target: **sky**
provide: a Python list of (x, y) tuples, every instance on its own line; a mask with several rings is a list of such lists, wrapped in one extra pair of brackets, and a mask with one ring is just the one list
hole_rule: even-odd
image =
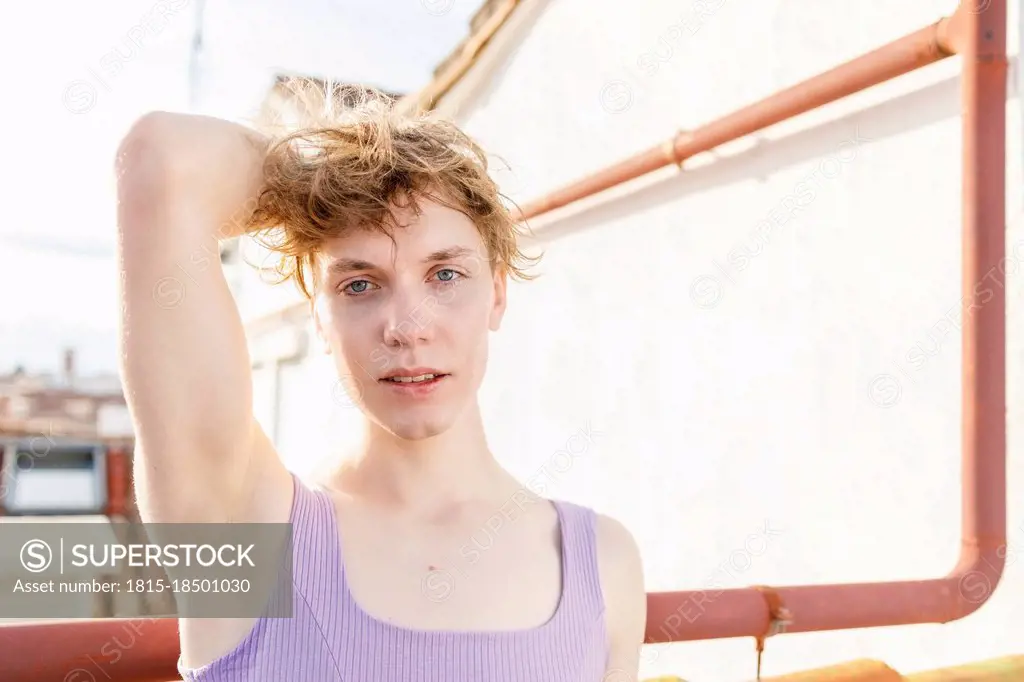
[[(5, 217), (0, 223), (0, 373), (21, 364), (31, 371), (55, 371), (65, 347), (75, 346), (81, 373), (117, 371), (114, 153), (121, 137), (136, 118), (151, 110), (196, 112), (240, 121), (253, 114), (275, 73), (294, 73), (362, 82), (399, 92), (412, 92), (429, 82), (432, 70), (468, 32), (468, 22), (482, 0), (105, 0), (96, 3), (39, 1), (10, 7), (0, 32), (0, 54), (6, 85), (1, 114), (6, 175), (1, 183)], [(202, 27), (203, 44), (194, 79), (190, 78), (191, 49), (198, 25)]]

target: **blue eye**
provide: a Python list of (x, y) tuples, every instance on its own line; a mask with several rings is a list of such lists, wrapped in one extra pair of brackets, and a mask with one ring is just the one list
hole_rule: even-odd
[[(449, 268), (445, 268), (438, 271), (437, 275), (441, 281), (445, 282), (449, 282), (453, 281), (459, 274), (454, 270)], [(445, 273), (449, 275), (446, 277), (441, 275)]]
[(356, 280), (347, 285), (344, 290), (348, 291), (351, 290), (351, 293), (358, 294), (363, 293), (368, 290), (370, 283), (366, 280)]

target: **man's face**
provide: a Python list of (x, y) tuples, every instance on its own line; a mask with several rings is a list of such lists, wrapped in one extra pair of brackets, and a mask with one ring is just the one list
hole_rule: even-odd
[(362, 230), (326, 242), (319, 262), (318, 285), (313, 311), (318, 335), (335, 360), (336, 369), (350, 396), (374, 422), (405, 439), (424, 439), (447, 430), (474, 401), (486, 368), (489, 332), (498, 330), (505, 308), (505, 276), (492, 272), (486, 249), (476, 226), (466, 215), (426, 198), (419, 198), (420, 217), (409, 208), (394, 209), (400, 227), (389, 236), (378, 231)]

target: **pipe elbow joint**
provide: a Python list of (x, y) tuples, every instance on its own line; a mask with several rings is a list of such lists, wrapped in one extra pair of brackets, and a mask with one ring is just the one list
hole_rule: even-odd
[(950, 615), (942, 622), (949, 622), (961, 619), (973, 613), (989, 600), (999, 584), (1006, 566), (1007, 546), (1004, 540), (999, 543), (986, 546), (974, 545), (965, 545), (957, 564), (947, 578), (947, 582), (952, 588), (945, 594), (950, 601)]

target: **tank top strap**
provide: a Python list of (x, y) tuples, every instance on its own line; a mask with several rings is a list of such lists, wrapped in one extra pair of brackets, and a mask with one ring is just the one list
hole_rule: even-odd
[(596, 528), (597, 514), (590, 508), (561, 500), (552, 500), (560, 517), (564, 573), (563, 590), (563, 606), (572, 616), (590, 619), (600, 617), (604, 612), (605, 606), (599, 571)]
[(336, 563), (340, 561), (340, 539), (337, 534), (334, 506), (328, 493), (307, 484), (292, 473), (294, 495), (290, 517), (293, 555), (293, 584), (318, 617), (323, 616), (339, 586), (336, 580)]
[(333, 538), (335, 522), (333, 505), (327, 493), (304, 482), (296, 474), (292, 473), (294, 496), (289, 520), (293, 525), (293, 541), (297, 546), (312, 543), (321, 545), (320, 550), (324, 548), (322, 544), (327, 540), (338, 541)]

